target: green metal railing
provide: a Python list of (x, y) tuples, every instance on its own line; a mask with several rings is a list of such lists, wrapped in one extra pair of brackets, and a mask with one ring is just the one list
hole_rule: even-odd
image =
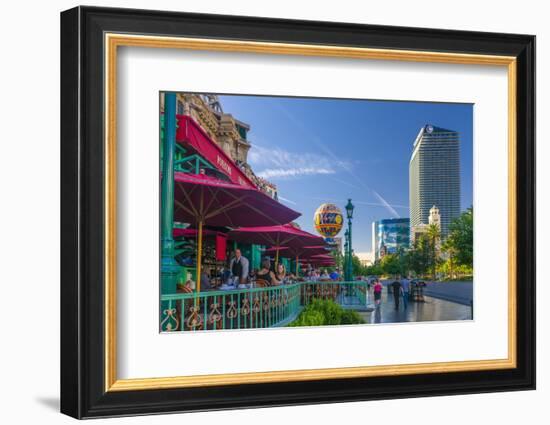
[(301, 283), (302, 291), (302, 305), (306, 305), (313, 299), (329, 299), (334, 301), (344, 307), (358, 308), (366, 307), (369, 300), (369, 296), (366, 282), (359, 281), (355, 282), (329, 282), (322, 281), (320, 282), (305, 282)]
[(304, 306), (308, 304), (314, 299), (332, 300), (345, 308), (364, 309), (370, 301), (366, 282), (328, 282), (302, 282), (286, 285), (263, 288), (243, 289), (227, 291), (209, 291), (198, 293), (180, 293), (161, 296), (160, 309), (160, 331), (192, 331), (264, 328), (285, 326), (296, 318)]

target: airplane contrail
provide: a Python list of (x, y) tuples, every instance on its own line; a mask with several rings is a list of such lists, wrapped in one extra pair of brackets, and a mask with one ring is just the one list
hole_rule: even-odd
[(283, 197), (279, 196), (278, 195), (278, 199), (284, 202), (289, 203), (294, 205), (298, 205), (297, 203), (293, 201)]
[(399, 218), (400, 216), (392, 206), (381, 196), (374, 190), (373, 191), (373, 192), (380, 202), (384, 204), (384, 205), (391, 213), (394, 217), (395, 218)]
[[(403, 209), (409, 209), (409, 205), (394, 204), (386, 204), (382, 202), (377, 203), (375, 202), (370, 202), (358, 200), (353, 199), (353, 203), (361, 205), (376, 206), (383, 207), (387, 209), (388, 205), (392, 208)], [(344, 203), (348, 201), (345, 199), (338, 199), (327, 197), (313, 197), (308, 199), (324, 201), (327, 202)]]
[(332, 151), (325, 145), (321, 142), (320, 138), (309, 130), (279, 103), (275, 102), (276, 107), (304, 133), (322, 150), (327, 154), (346, 171), (362, 186), (373, 193), (376, 197), (383, 205), (395, 218), (399, 218), (400, 216), (392, 206), (375, 190), (364, 183), (351, 169), (348, 164), (336, 157)]

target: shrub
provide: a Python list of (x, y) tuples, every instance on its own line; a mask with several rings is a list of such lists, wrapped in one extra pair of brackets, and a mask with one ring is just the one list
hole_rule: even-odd
[(360, 315), (355, 311), (353, 310), (344, 310), (341, 321), (341, 324), (359, 324), (364, 323), (364, 321)]
[(343, 309), (340, 305), (331, 300), (314, 299), (310, 304), (308, 304), (295, 320), (288, 325), (292, 327), (305, 326), (318, 326), (329, 325), (352, 324), (359, 324), (364, 322), (360, 315), (356, 311)]
[(322, 313), (323, 312), (310, 310), (311, 311), (302, 311), (296, 320), (288, 325), (294, 327), (307, 326), (321, 326), (325, 324), (324, 317)]

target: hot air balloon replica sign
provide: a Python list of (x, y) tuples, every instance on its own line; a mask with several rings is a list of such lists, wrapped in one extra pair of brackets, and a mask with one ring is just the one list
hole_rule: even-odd
[(326, 238), (333, 238), (339, 233), (343, 225), (343, 218), (342, 211), (335, 204), (329, 203), (325, 203), (318, 207), (314, 215), (314, 225), (317, 232), (322, 236)]

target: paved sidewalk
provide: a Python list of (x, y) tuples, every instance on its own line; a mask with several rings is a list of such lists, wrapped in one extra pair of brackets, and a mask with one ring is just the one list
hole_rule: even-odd
[(470, 303), (473, 299), (473, 281), (457, 281), (455, 282), (437, 282), (429, 283), (424, 289), (424, 294), (434, 297), (470, 306)]
[(393, 295), (383, 291), (381, 304), (371, 312), (360, 313), (367, 323), (390, 323), (411, 322), (434, 321), (463, 320), (471, 320), (471, 310), (469, 306), (449, 301), (428, 296), (425, 297), (426, 302), (413, 302), (409, 301), (407, 310), (404, 307), (402, 299), (400, 299), (399, 309), (395, 311)]

